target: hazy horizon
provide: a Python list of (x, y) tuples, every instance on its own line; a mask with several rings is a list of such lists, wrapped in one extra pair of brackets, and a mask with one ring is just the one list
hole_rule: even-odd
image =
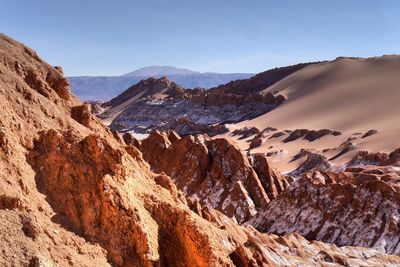
[(303, 2), (293, 1), (254, 1), (250, 2), (236, 1), (210, 1), (192, 2), (153, 0), (144, 2), (120, 1), (116, 2), (100, 1), (83, 1), (56, 2), (47, 0), (39, 2), (17, 0), (15, 1), (3, 1), (0, 22), (4, 33), (36, 50), (38, 54), (51, 64), (62, 66), (66, 76), (118, 76), (146, 66), (172, 66), (202, 72), (235, 73), (256, 73), (272, 68), (312, 61), (331, 60), (340, 56), (368, 57), (400, 53), (400, 19), (397, 15), (400, 11), (400, 3), (396, 1), (347, 1), (343, 0), (324, 2), (313, 0)]

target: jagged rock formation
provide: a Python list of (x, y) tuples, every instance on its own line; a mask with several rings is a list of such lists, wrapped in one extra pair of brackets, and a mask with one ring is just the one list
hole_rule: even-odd
[(201, 206), (192, 201), (187, 201), (166, 174), (156, 175), (150, 171), (149, 167), (133, 144), (126, 145), (88, 112), (88, 108), (84, 106), (71, 95), (59, 68), (55, 69), (45, 63), (31, 50), (4, 35), (0, 35), (0, 102), (2, 106), (0, 145), (0, 266), (136, 266), (185, 266), (282, 265), (319, 265), (330, 262), (360, 265), (369, 263), (377, 265), (400, 264), (399, 258), (363, 248), (338, 247), (321, 243), (309, 242), (300, 236), (292, 235), (281, 237), (259, 233), (251, 227), (239, 226), (225, 216), (211, 208)]
[(270, 93), (263, 95), (256, 92), (250, 93), (245, 95), (227, 92), (222, 93), (218, 91), (198, 89), (194, 90), (186, 90), (164, 77), (159, 79), (150, 78), (142, 81), (134, 85), (118, 96), (102, 106), (106, 109), (97, 116), (111, 123), (110, 127), (119, 131), (134, 131), (138, 133), (148, 133), (154, 129), (165, 130), (172, 129), (183, 135), (203, 133), (209, 134), (210, 136), (226, 132), (228, 130), (221, 124), (238, 122), (247, 119), (253, 118), (269, 111), (284, 101), (284, 97)]
[(122, 93), (105, 104), (111, 106), (116, 106), (121, 104), (127, 101), (131, 101), (136, 98), (140, 97), (144, 97), (151, 96), (163, 98), (164, 97), (172, 97), (184, 94), (184, 88), (168, 80), (165, 76), (159, 79), (151, 78), (142, 81), (132, 86)]
[(400, 164), (400, 148), (399, 148), (389, 153), (380, 152), (374, 153), (370, 153), (367, 151), (358, 151), (358, 153), (352, 158), (348, 164), (349, 166), (366, 165), (372, 165), (385, 166), (390, 165), (399, 166)]
[(287, 190), (272, 201), (265, 210), (257, 215), (250, 223), (260, 231), (278, 234), (284, 234), (296, 232), (311, 240), (316, 240), (333, 243), (339, 246), (352, 245), (370, 247), (386, 253), (400, 254), (400, 232), (398, 219), (399, 217), (400, 197), (398, 189), (399, 175), (399, 170), (392, 168), (369, 168), (365, 167), (349, 169), (342, 173), (318, 172), (310, 173), (293, 183)]
[(163, 172), (170, 176), (179, 189), (183, 191), (186, 196), (196, 199), (203, 205), (208, 205), (222, 212), (226, 215), (234, 218), (240, 223), (247, 221), (259, 211), (263, 209), (269, 201), (283, 191), (289, 184), (287, 179), (270, 166), (265, 156), (260, 154), (252, 156), (250, 161), (235, 145), (224, 139), (208, 139), (200, 136), (196, 137), (190, 136), (182, 138), (172, 131), (164, 132), (153, 131), (148, 138), (142, 141), (140, 148), (146, 161), (150, 163), (153, 170), (157, 173)]
[(338, 131), (334, 131), (327, 129), (322, 129), (320, 130), (310, 130), (304, 137), (304, 139), (309, 141), (312, 142), (322, 137), (328, 135), (330, 135), (337, 136), (342, 134)]
[(158, 128), (163, 131), (170, 130), (180, 133), (182, 135), (187, 135), (206, 134), (212, 137), (216, 135), (225, 133), (229, 131), (227, 127), (223, 124), (217, 124), (211, 125), (199, 123), (194, 122), (186, 118), (183, 117), (178, 119), (174, 119), (170, 121), (166, 124)]
[(252, 162), (252, 166), (257, 174), (269, 198), (269, 199), (273, 199), (277, 197), (281, 193), (289, 186), (289, 182), (290, 180), (282, 175), (275, 169), (270, 165), (265, 155), (260, 153), (251, 155)]
[(307, 172), (318, 171), (325, 171), (329, 170), (332, 166), (332, 165), (326, 157), (319, 153), (304, 149), (300, 149), (302, 150), (292, 158), (292, 162), (293, 161), (300, 159), (304, 157), (305, 159), (303, 163), (297, 168), (288, 174), (295, 177)]
[(197, 228), (202, 227), (188, 210), (185, 198), (176, 189), (167, 176), (155, 176), (149, 171), (138, 150), (135, 159), (124, 150), (113, 148), (107, 141), (92, 134), (81, 140), (72, 141), (73, 137), (66, 136), (52, 130), (43, 133), (35, 143), (33, 149), (28, 158), (30, 163), (36, 171), (36, 180), (39, 190), (46, 195), (49, 203), (58, 214), (61, 225), (91, 242), (98, 243), (107, 250), (109, 259), (115, 266), (150, 266), (157, 263), (176, 266), (221, 264), (229, 260), (217, 255), (209, 236)]
[(238, 139), (240, 140), (245, 139), (253, 135), (259, 134), (261, 132), (255, 127), (246, 127), (238, 129), (232, 131), (231, 135), (234, 136), (241, 136)]

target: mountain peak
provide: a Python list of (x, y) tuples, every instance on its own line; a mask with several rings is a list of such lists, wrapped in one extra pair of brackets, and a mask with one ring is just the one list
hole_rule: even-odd
[(128, 76), (128, 77), (132, 76), (137, 77), (155, 77), (171, 75), (179, 75), (194, 74), (198, 73), (198, 72), (187, 69), (172, 67), (174, 66), (148, 66), (136, 70), (126, 74), (123, 76)]
[(179, 95), (184, 93), (185, 89), (171, 81), (165, 76), (158, 78), (151, 77), (142, 80), (138, 83), (132, 86), (119, 95), (107, 103), (111, 106), (114, 106), (133, 99), (137, 99), (137, 96), (143, 97), (155, 95), (159, 94), (163, 94), (171, 96), (174, 95)]

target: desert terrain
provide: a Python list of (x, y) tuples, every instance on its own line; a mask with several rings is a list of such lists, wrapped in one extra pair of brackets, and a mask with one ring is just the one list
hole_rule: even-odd
[[(395, 266), (400, 264), (400, 231), (399, 227), (400, 191), (399, 151), (394, 149), (398, 108), (396, 102), (397, 91), (392, 80), (397, 77), (398, 58), (394, 56), (371, 59), (339, 59), (334, 61), (273, 70), (251, 78), (207, 91), (201, 90), (191, 93), (161, 78), (142, 82), (143, 88), (133, 86), (125, 95), (102, 107), (80, 102), (71, 92), (61, 67), (49, 65), (32, 49), (0, 33), (0, 101), (2, 108), (0, 124), (0, 265), (5, 266)], [(181, 120), (174, 126), (179, 133), (165, 128), (164, 121), (143, 113), (138, 118), (132, 113), (138, 100), (146, 112), (151, 105), (171, 105), (170, 113), (178, 102), (195, 103), (208, 112)], [(114, 119), (134, 118), (153, 119), (147, 139), (137, 140), (129, 130), (118, 132), (116, 123), (110, 130), (94, 113), (100, 116), (111, 107), (125, 104), (129, 109), (116, 109), (120, 114)], [(358, 153), (350, 165), (335, 169), (325, 157), (338, 152), (340, 143), (355, 135), (350, 151), (369, 148), (369, 153)], [(358, 117), (364, 111), (380, 122), (374, 123), (366, 118), (353, 125), (333, 114), (330, 97), (335, 98), (339, 92), (342, 100), (339, 114)], [(304, 150), (293, 162), (309, 159), (288, 169), (288, 159), (301, 148), (310, 149), (316, 153)], [(248, 140), (256, 138), (260, 133), (261, 145), (247, 152)], [(368, 95), (356, 97), (344, 87), (351, 86)], [(278, 139), (267, 143), (269, 134), (285, 131)], [(280, 149), (289, 151), (279, 160), (277, 154), (266, 152)], [(377, 93), (375, 79), (382, 81), (381, 94)], [(293, 174), (283, 173), (297, 167), (304, 167)], [(343, 73), (341, 63), (350, 68)], [(226, 86), (232, 86), (234, 92), (227, 92)], [(298, 120), (307, 115), (311, 120)], [(230, 110), (239, 110), (230, 117)], [(139, 100), (141, 92), (148, 95)], [(358, 103), (350, 106), (349, 99)], [(303, 127), (309, 131), (295, 131)], [(323, 128), (331, 130), (311, 132)], [(263, 82), (270, 85), (263, 89)], [(354, 78), (364, 81), (355, 83)]]

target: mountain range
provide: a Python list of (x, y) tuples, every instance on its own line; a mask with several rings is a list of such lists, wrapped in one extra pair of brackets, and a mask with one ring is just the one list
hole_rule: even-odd
[(131, 86), (142, 80), (150, 77), (159, 78), (166, 76), (172, 81), (186, 88), (194, 88), (198, 87), (203, 88), (209, 88), (218, 86), (239, 79), (246, 79), (254, 75), (253, 74), (247, 73), (228, 73), (198, 72), (187, 69), (176, 68), (169, 66), (150, 66), (148, 67), (144, 67), (120, 76), (81, 76), (67, 77), (72, 92), (83, 101), (106, 101), (116, 96)]

